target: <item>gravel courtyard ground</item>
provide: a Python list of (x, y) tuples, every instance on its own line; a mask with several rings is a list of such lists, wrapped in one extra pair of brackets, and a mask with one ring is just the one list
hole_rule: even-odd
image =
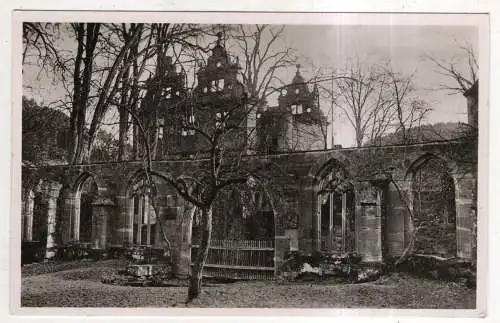
[[(392, 274), (374, 282), (359, 284), (347, 284), (335, 282), (267, 282), (257, 281), (222, 284), (211, 283), (203, 289), (201, 297), (187, 306), (191, 307), (247, 307), (340, 308), (443, 308), (467, 309), (475, 308), (475, 291), (459, 284), (429, 280), (401, 274)], [(78, 262), (55, 264), (36, 264), (22, 267), (22, 294), (21, 306), (26, 307), (183, 307), (187, 292), (187, 287), (139, 287), (117, 286), (102, 284), (100, 280), (103, 274), (115, 272), (125, 264), (115, 260), (94, 262)]]

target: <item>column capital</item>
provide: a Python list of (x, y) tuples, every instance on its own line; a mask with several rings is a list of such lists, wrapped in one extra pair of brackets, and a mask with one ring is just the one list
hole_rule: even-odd
[(49, 197), (50, 198), (58, 198), (59, 196), (60, 191), (62, 188), (62, 184), (58, 182), (54, 181), (50, 180), (52, 181), (48, 181), (44, 182), (43, 186), (43, 190)]
[(392, 180), (392, 175), (389, 173), (375, 173), (370, 177), (368, 181), (374, 186), (379, 187), (384, 187), (388, 185)]
[(97, 196), (92, 203), (92, 205), (93, 207), (98, 206), (111, 206), (109, 207), (115, 206), (115, 204), (112, 200), (111, 198), (107, 197)]

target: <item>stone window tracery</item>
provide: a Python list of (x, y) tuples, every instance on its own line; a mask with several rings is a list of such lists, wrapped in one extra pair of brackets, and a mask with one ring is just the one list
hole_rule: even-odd
[(223, 111), (222, 113), (218, 112), (216, 114), (216, 127), (224, 127), (227, 120), (227, 115), (228, 117), (229, 112)]
[(303, 113), (303, 108), (302, 104), (295, 104), (291, 105), (291, 110), (293, 115), (298, 115)]
[(144, 180), (140, 180), (134, 187), (133, 198), (133, 208), (134, 212), (133, 225), (134, 232), (133, 233), (133, 240), (135, 244), (142, 245), (152, 245), (155, 243), (156, 233), (156, 214), (151, 204), (149, 195), (150, 189), (146, 184)]
[(172, 89), (171, 87), (167, 87), (164, 91), (164, 95), (166, 99), (168, 99), (172, 98)]

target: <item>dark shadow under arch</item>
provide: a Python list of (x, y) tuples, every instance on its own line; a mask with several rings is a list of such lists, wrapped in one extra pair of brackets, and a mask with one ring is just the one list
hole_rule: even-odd
[(427, 153), (416, 159), (409, 167), (405, 176), (409, 183), (408, 188), (411, 192), (409, 195), (411, 212), (413, 216), (414, 225), (419, 228), (415, 244), (416, 253), (436, 254), (445, 257), (453, 257), (457, 255), (457, 223), (456, 219), (457, 207), (455, 200), (456, 189), (456, 183), (453, 176), (453, 167), (447, 159), (435, 154)]

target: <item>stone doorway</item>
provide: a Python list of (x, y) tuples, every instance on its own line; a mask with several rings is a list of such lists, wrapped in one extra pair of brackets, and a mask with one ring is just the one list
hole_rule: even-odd
[(149, 192), (150, 188), (146, 184), (144, 179), (140, 179), (133, 188), (133, 195), (132, 199), (133, 203), (133, 243), (137, 245), (146, 245), (150, 246), (156, 244), (157, 231), (160, 227), (157, 227), (156, 214), (150, 200)]
[(89, 177), (81, 184), (80, 203), (79, 226), (79, 230), (78, 241), (85, 243), (91, 242), (92, 238), (93, 222), (93, 217), (92, 204), (98, 194), (98, 189), (93, 177)]
[(355, 248), (355, 198), (354, 187), (350, 181), (346, 170), (337, 161), (331, 161), (319, 177), (320, 179), (317, 187), (318, 191), (316, 198), (317, 238), (317, 250), (335, 254), (340, 254), (353, 251)]
[(33, 205), (33, 216), (31, 232), (31, 240), (36, 241), (40, 241), (46, 244), (47, 236), (48, 221), (47, 217), (48, 209), (47, 201), (43, 198), (41, 193), (38, 192), (34, 194)]
[(354, 250), (354, 234), (355, 230), (354, 211), (354, 194), (352, 190), (342, 192), (323, 192), (318, 195), (318, 209), (320, 210), (321, 246), (321, 251), (324, 251), (339, 254)]
[(426, 155), (414, 164), (411, 170), (411, 190), (412, 210), (414, 214), (414, 224), (419, 230), (415, 243), (416, 252), (426, 254), (432, 254), (447, 258), (457, 256), (457, 224), (455, 186), (455, 182), (451, 174), (451, 171), (446, 162), (438, 157), (430, 155)]

